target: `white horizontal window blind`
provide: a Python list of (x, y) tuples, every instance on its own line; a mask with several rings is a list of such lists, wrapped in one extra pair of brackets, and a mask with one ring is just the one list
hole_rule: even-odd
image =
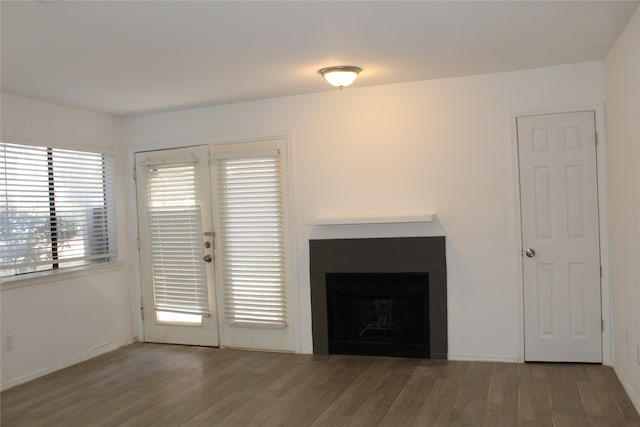
[(4, 143), (0, 143), (0, 273), (5, 276), (104, 262), (115, 256), (115, 222), (114, 215), (113, 164), (111, 157), (106, 154)]
[(209, 315), (209, 308), (206, 269), (202, 260), (204, 254), (202, 242), (203, 230), (201, 212), (200, 191), (198, 183), (198, 162), (193, 163), (148, 165), (146, 173), (147, 181), (147, 209), (151, 250), (151, 257), (155, 305), (156, 311), (177, 313)]
[(224, 294), (224, 310), (227, 321), (238, 324), (248, 324), (277, 327), (286, 325), (285, 249), (284, 244), (283, 203), (283, 191), (280, 156), (275, 152), (217, 156), (217, 177), (222, 245), (222, 274)]

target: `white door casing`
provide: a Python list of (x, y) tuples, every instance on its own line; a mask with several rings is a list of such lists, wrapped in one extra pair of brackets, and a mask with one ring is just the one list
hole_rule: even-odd
[(599, 233), (595, 119), (593, 111), (517, 117), (523, 252), (525, 361), (602, 362), (602, 333)]
[(138, 215), (138, 225), (143, 304), (145, 341), (177, 344), (219, 346), (214, 279), (214, 263), (204, 259), (209, 256), (213, 258), (213, 232), (210, 182), (209, 147), (203, 146), (139, 153), (135, 154)]

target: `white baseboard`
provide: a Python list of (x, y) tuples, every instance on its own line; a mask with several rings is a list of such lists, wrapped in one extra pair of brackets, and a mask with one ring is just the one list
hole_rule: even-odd
[(7, 381), (1, 384), (0, 385), (0, 391), (4, 391), (16, 386), (54, 372), (68, 367), (85, 361), (103, 354), (120, 348), (133, 342), (133, 337), (128, 340), (120, 342), (107, 343), (91, 349), (84, 353), (75, 356), (71, 358), (53, 365)]
[(469, 361), (490, 362), (513, 363), (518, 363), (519, 361), (515, 358), (498, 357), (485, 355), (464, 355), (448, 354), (448, 360), (457, 361)]

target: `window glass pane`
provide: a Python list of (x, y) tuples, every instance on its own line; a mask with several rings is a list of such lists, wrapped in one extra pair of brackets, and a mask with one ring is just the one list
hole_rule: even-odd
[(167, 322), (173, 321), (190, 323), (180, 314), (197, 314), (200, 322), (202, 314), (209, 314), (209, 301), (206, 268), (202, 260), (204, 254), (202, 242), (203, 231), (200, 201), (199, 170), (198, 162), (187, 164), (149, 165), (146, 171), (146, 200), (151, 250), (151, 257), (155, 306), (163, 315), (158, 314), (158, 321)]
[(203, 316), (199, 314), (173, 313), (175, 312), (156, 311), (157, 321), (160, 323), (181, 324), (198, 325), (202, 325)]
[(32, 147), (10, 144), (0, 144), (2, 158), (0, 162), (0, 264), (7, 269), (2, 275), (10, 275), (50, 269), (52, 260), (50, 226), (50, 209), (49, 176), (47, 149), (42, 147)]
[(223, 260), (222, 269), (225, 317), (231, 323), (281, 327), (286, 325), (286, 314), (287, 306), (286, 295), (284, 245), (284, 208), (280, 157), (276, 151), (273, 155), (260, 155), (237, 158), (223, 158), (218, 160), (218, 191), (221, 227)]
[(54, 181), (56, 222), (58, 234), (58, 254), (61, 266), (84, 265), (86, 257), (95, 255), (108, 253), (109, 247), (105, 184), (105, 167), (102, 154), (78, 152), (62, 150), (53, 150), (53, 171)]

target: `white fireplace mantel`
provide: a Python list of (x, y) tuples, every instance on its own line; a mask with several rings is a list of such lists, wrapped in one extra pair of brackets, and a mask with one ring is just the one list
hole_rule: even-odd
[(417, 223), (427, 223), (435, 221), (435, 213), (429, 213), (429, 214), (406, 216), (367, 217), (369, 216), (355, 217), (323, 218), (318, 218), (307, 222), (308, 225), (313, 226), (325, 226), (348, 225), (373, 224), (394, 224)]

